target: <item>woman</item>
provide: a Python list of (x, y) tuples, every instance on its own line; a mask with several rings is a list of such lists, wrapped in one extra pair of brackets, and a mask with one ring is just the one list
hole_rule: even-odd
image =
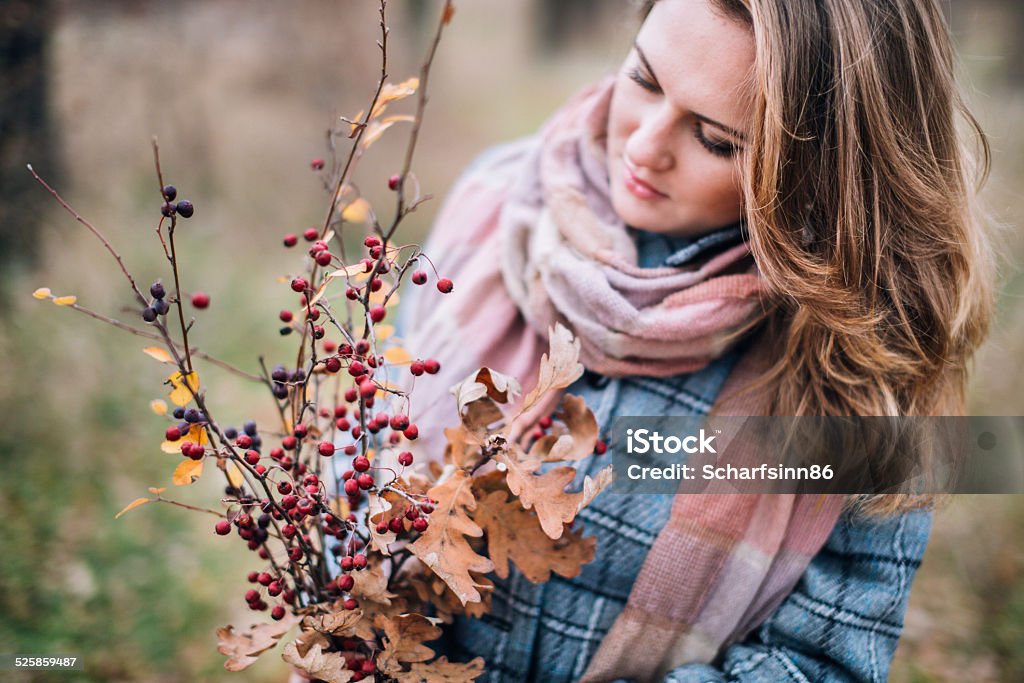
[[(956, 133), (957, 117), (966, 119), (980, 144), (977, 169), (988, 169), (987, 143), (955, 90), (950, 39), (940, 11), (931, 0), (659, 0), (646, 5), (644, 22), (619, 74), (572, 99), (536, 136), (491, 151), (475, 163), (449, 196), (426, 249), (456, 292), (422, 307), (407, 301), (404, 324), (409, 347), (442, 361), (442, 375), (416, 387), (412, 408), (421, 426), (450, 423), (449, 387), (483, 364), (524, 379), (534, 377), (550, 326), (561, 321), (579, 338), (587, 373), (566, 391), (584, 396), (604, 430), (621, 415), (962, 415), (967, 362), (987, 333), (991, 310), (991, 253), (973, 210), (975, 160)], [(442, 649), (455, 660), (484, 656), (488, 680), (885, 681), (913, 578), (929, 535), (928, 499), (886, 495), (812, 501), (800, 496), (618, 496), (605, 493), (579, 516), (598, 540), (597, 558), (577, 577), (535, 586), (516, 573), (495, 587), (488, 617), (455, 622)], [(442, 452), (443, 436), (437, 429), (421, 431), (421, 452)], [(579, 464), (580, 477), (607, 464), (596, 456)]]

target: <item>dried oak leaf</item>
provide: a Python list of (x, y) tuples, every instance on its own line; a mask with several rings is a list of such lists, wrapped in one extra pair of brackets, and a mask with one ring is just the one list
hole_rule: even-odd
[(473, 519), (487, 532), (488, 553), (495, 566), (495, 573), (503, 579), (509, 576), (508, 561), (513, 561), (526, 578), (535, 583), (547, 581), (552, 571), (568, 579), (579, 575), (582, 565), (594, 560), (596, 541), (593, 537), (584, 538), (582, 529), (562, 535), (559, 539), (551, 539), (541, 528), (536, 514), (523, 508), (518, 500), (509, 500), (505, 491), (496, 491), (479, 500)]
[(288, 663), (312, 677), (330, 683), (348, 683), (352, 678), (353, 672), (348, 669), (345, 658), (341, 653), (333, 652), (324, 652), (322, 644), (314, 643), (303, 656), (294, 641), (286, 645), (281, 657)]
[(461, 424), (456, 427), (443, 429), (447, 442), (444, 458), (446, 463), (450, 463), (459, 468), (464, 468), (470, 466), (480, 458), (481, 448), (484, 442), (481, 434), (471, 431)]
[(557, 461), (578, 460), (592, 454), (598, 439), (599, 430), (596, 419), (581, 397), (566, 393), (561, 402), (561, 409), (557, 416), (564, 424), (564, 433), (547, 435), (537, 440), (531, 449), (528, 456), (530, 460)]
[(494, 586), (493, 582), (484, 575), (478, 575), (474, 573), (472, 577), (482, 597), (480, 602), (469, 602), (464, 605), (444, 581), (434, 575), (410, 583), (421, 604), (428, 602), (434, 605), (438, 617), (446, 623), (451, 623), (455, 615), (462, 614), (474, 618), (478, 618), (489, 612), (491, 608), (491, 596)]
[(422, 643), (439, 638), (442, 632), (430, 619), (419, 614), (406, 614), (395, 617), (378, 616), (375, 620), (375, 626), (384, 631), (384, 647), (376, 662), (383, 674), (390, 675), (403, 671), (403, 664), (425, 662), (435, 655), (434, 651)]
[(447, 657), (443, 656), (433, 662), (412, 664), (411, 671), (395, 675), (395, 679), (400, 683), (470, 683), (480, 676), (484, 671), (484, 661), (480, 656), (467, 663), (448, 662)]
[(584, 373), (584, 367), (579, 362), (580, 343), (567, 328), (557, 322), (554, 327), (549, 329), (549, 351), (542, 356), (537, 384), (527, 395), (519, 409), (519, 414), (525, 413), (546, 394), (550, 391), (561, 389), (570, 385)]
[(345, 637), (353, 635), (364, 615), (361, 610), (345, 610), (340, 604), (337, 611), (325, 614), (305, 617), (303, 624), (304, 630), (311, 630), (324, 634)]
[(219, 652), (230, 657), (224, 664), (226, 670), (235, 672), (243, 670), (256, 661), (259, 655), (271, 648), (298, 622), (299, 618), (291, 614), (287, 614), (282, 620), (277, 622), (251, 625), (247, 631), (234, 632), (232, 624), (217, 630)]
[(561, 538), (566, 523), (571, 523), (580, 509), (589, 503), (611, 480), (610, 465), (595, 478), (585, 477), (583, 492), (567, 493), (564, 488), (575, 479), (576, 469), (567, 466), (554, 468), (541, 475), (533, 474), (541, 463), (526, 458), (521, 460), (514, 454), (522, 454), (516, 447), (497, 452), (495, 459), (506, 466), (506, 480), (511, 493), (518, 497), (524, 508), (535, 510), (544, 533), (553, 539)]
[(457, 469), (449, 478), (428, 491), (429, 497), (437, 501), (434, 512), (430, 515), (430, 526), (409, 548), (415, 556), (448, 584), (463, 603), (480, 601), (481, 597), (470, 572), (487, 573), (493, 569), (493, 564), (489, 559), (475, 552), (466, 537), (480, 538), (484, 531), (471, 519), (470, 514), (476, 507), (476, 499), (472, 492), (472, 480), (467, 473)]
[(349, 593), (357, 598), (385, 605), (391, 605), (396, 595), (388, 590), (388, 580), (379, 564), (351, 573), (355, 583)]

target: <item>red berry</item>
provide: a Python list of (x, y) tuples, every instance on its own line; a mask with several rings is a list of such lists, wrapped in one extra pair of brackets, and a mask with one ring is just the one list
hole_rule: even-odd
[(364, 356), (369, 352), (370, 348), (370, 342), (366, 339), (358, 339), (355, 344), (354, 350), (357, 355)]
[(382, 245), (382, 243), (378, 236), (372, 235), (368, 235), (364, 240), (364, 247), (371, 248)]
[(371, 320), (376, 323), (383, 321), (386, 316), (387, 312), (385, 306), (376, 306), (371, 308), (369, 312)]
[(273, 580), (272, 576), (268, 572), (263, 572), (258, 575), (257, 580), (258, 583), (264, 586), (268, 586)]
[(410, 365), (410, 370), (411, 374), (415, 376), (419, 376), (423, 374), (425, 370), (424, 363), (419, 360), (414, 360)]
[(403, 521), (401, 517), (394, 517), (389, 523), (389, 527), (390, 531), (397, 534), (402, 532), (404, 529)]
[[(361, 383), (359, 389), (360, 395), (365, 399), (370, 399), (376, 394), (377, 388), (373, 381), (368, 380)], [(353, 434), (355, 436), (359, 435)]]
[(165, 432), (165, 438), (167, 441), (174, 442), (179, 440), (182, 435), (180, 430), (176, 426), (172, 426), (167, 428)]
[(288, 552), (289, 559), (294, 562), (298, 562), (303, 556), (303, 550), (299, 547), (291, 547)]
[(358, 397), (358, 393), (357, 389), (353, 387), (346, 390), (344, 396), (344, 401), (351, 403), (355, 401)]
[(364, 569), (367, 565), (367, 559), (365, 554), (358, 554), (353, 559), (353, 567), (358, 570)]
[(276, 605), (271, 611), (271, 615), (273, 620), (280, 620), (284, 618), (285, 614), (285, 608), (280, 605)]
[(437, 360), (433, 359), (426, 359), (423, 364), (424, 370), (429, 374), (436, 374), (441, 368), (440, 364)]
[(538, 421), (538, 425), (543, 429), (549, 429), (552, 425), (552, 420), (551, 416), (544, 416)]
[(279, 312), (279, 318), (282, 322), (287, 323), (291, 322), (293, 319), (293, 314), (290, 310), (284, 309)]
[(317, 171), (324, 169), (324, 160), (320, 158), (315, 158), (311, 160), (310, 165), (312, 170)]
[(405, 509), (405, 515), (406, 519), (413, 520), (419, 517), (420, 511), (415, 505), (411, 505)]
[(310, 228), (304, 231), (303, 236), (306, 241), (312, 242), (318, 239), (319, 235), (319, 231), (314, 228)]
[(325, 251), (319, 251), (315, 257), (315, 260), (317, 264), (323, 267), (329, 266), (334, 256), (328, 251), (324, 250)]
[(337, 344), (332, 340), (325, 340), (323, 343), (323, 348), (326, 353), (334, 353), (337, 349)]
[(300, 277), (295, 277), (291, 282), (291, 287), (293, 291), (298, 292), (303, 292), (307, 288), (308, 284), (305, 279)]
[(282, 447), (287, 450), (293, 450), (297, 445), (297, 441), (296, 437), (290, 435), (282, 438)]
[(295, 234), (291, 233), (285, 235), (283, 239), (283, 243), (285, 247), (294, 247), (297, 243), (298, 238)]
[(388, 188), (393, 191), (397, 189), (399, 183), (401, 178), (398, 174), (393, 174), (395, 175), (390, 176), (388, 180)]
[(284, 495), (291, 493), (292, 489), (291, 483), (287, 481), (283, 481), (278, 484), (277, 488), (280, 494)]
[(282, 535), (287, 539), (292, 539), (297, 533), (297, 528), (292, 524), (287, 524), (282, 527)]
[(231, 524), (226, 519), (222, 519), (217, 522), (215, 526), (215, 530), (218, 535), (228, 535), (231, 531)]
[[(325, 329), (321, 326), (318, 325), (313, 327), (313, 337), (316, 339), (322, 339), (325, 335)], [(318, 313), (319, 309), (314, 309), (314, 311)]]
[(437, 288), (440, 292), (445, 293), (450, 293), (453, 289), (453, 283), (450, 279), (446, 278), (440, 278), (437, 283)]
[(429, 523), (427, 519), (422, 517), (419, 517), (413, 521), (412, 524), (413, 529), (417, 531), (423, 533), (428, 527)]
[(285, 495), (281, 501), (281, 507), (287, 510), (293, 508), (297, 505), (298, 501), (298, 497), (294, 495)]
[(409, 421), (408, 417), (402, 414), (397, 414), (390, 419), (390, 427), (394, 430), (401, 431), (408, 427)]
[(342, 574), (337, 578), (336, 583), (339, 589), (346, 592), (350, 590), (354, 587), (354, 578), (349, 574)]
[(272, 596), (276, 596), (280, 594), (283, 590), (282, 585), (279, 581), (274, 581), (269, 584), (268, 589), (268, 594)]
[(248, 450), (245, 455), (245, 459), (248, 464), (252, 466), (257, 465), (261, 457), (259, 452), (255, 450)]
[(374, 277), (370, 283), (370, 289), (372, 292), (376, 292), (380, 290), (383, 286), (383, 282), (379, 277)]
[(325, 363), (325, 367), (328, 372), (332, 374), (339, 372), (341, 368), (341, 363), (340, 359), (336, 356), (331, 356)]
[(352, 466), (354, 470), (361, 473), (366, 471), (370, 468), (371, 464), (368, 458), (364, 456), (357, 456), (353, 461)]
[(374, 481), (373, 476), (367, 473), (363, 473), (357, 477), (357, 481), (359, 488), (366, 490), (370, 488), (374, 485)]
[(328, 457), (333, 456), (335, 451), (335, 447), (333, 443), (327, 442), (326, 441), (320, 443), (318, 447), (319, 452), (321, 456)]
[(247, 434), (242, 434), (237, 437), (235, 442), (238, 447), (243, 449), (247, 449), (251, 447), (252, 443), (252, 438)]
[(193, 307), (200, 309), (205, 309), (209, 306), (210, 300), (210, 296), (202, 292), (198, 292), (193, 294), (191, 299)]
[(427, 273), (421, 270), (418, 270), (413, 273), (411, 277), (413, 283), (417, 285), (424, 285), (427, 281)]
[(357, 377), (366, 373), (365, 366), (361, 362), (357, 361), (352, 361), (349, 365), (348, 370), (349, 374), (354, 377)]
[(398, 457), (398, 462), (403, 466), (410, 466), (413, 462), (414, 458), (411, 452), (406, 451), (400, 453)]
[(358, 482), (354, 479), (350, 479), (345, 482), (344, 487), (345, 493), (351, 496), (359, 493), (360, 490)]
[(251, 589), (246, 592), (245, 597), (246, 602), (250, 603), (254, 603), (260, 600), (260, 596), (259, 592), (255, 589)]
[(344, 448), (343, 451), (345, 454), (350, 456), (355, 454), (357, 450), (356, 444), (350, 444)]
[(595, 445), (594, 453), (598, 455), (602, 455), (606, 453), (608, 447), (606, 442), (600, 439)]
[(353, 598), (349, 598), (344, 601), (343, 605), (346, 610), (355, 610), (358, 606), (358, 602)]
[(411, 424), (407, 429), (403, 430), (403, 434), (407, 439), (411, 440), (415, 440), (418, 436), (418, 428), (415, 424)]
[(382, 521), (382, 522), (378, 523), (376, 527), (376, 532), (379, 534), (386, 534), (388, 531), (388, 523)]
[(345, 292), (346, 298), (353, 301), (359, 298), (358, 290), (350, 286), (347, 287)]

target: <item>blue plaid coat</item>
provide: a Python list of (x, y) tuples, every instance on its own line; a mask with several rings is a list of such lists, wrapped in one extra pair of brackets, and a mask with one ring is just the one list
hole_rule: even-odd
[[(843, 514), (821, 551), (814, 557), (792, 594), (743, 642), (729, 646), (715, 664), (687, 664), (668, 672), (665, 683), (885, 681), (901, 630), (911, 584), (926, 546), (931, 522), (928, 512), (912, 512), (885, 519), (865, 519)], [(555, 575), (546, 583), (534, 586), (513, 567), (507, 580), (496, 580), (491, 612), (480, 619), (458, 619), (432, 647), (456, 662), (483, 656), (487, 672), (478, 680), (499, 683), (518, 681), (567, 682), (577, 680), (627, 601), (632, 586), (654, 539), (669, 517), (672, 496), (651, 494), (632, 496), (605, 492), (578, 515), (586, 530), (597, 538), (597, 558), (572, 580)], [(608, 378), (586, 372), (567, 392), (583, 396), (604, 429), (619, 415), (707, 415), (730, 370), (745, 348), (738, 347), (698, 372), (667, 378), (638, 377)], [(740, 238), (738, 229), (731, 226), (692, 241), (633, 230), (642, 266), (681, 265), (708, 250), (722, 248)], [(577, 485), (608, 463), (608, 455), (579, 461)]]

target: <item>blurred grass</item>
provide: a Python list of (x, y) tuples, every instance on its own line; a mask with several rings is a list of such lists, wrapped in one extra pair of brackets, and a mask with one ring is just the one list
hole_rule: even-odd
[[(324, 132), (338, 114), (353, 115), (363, 107), (378, 76), (374, 3), (305, 0), (289, 3), (224, 1), (218, 2), (65, 4), (52, 42), (53, 99), (67, 181), (59, 190), (118, 246), (141, 285), (169, 275), (152, 232), (158, 200), (148, 140), (160, 137), (165, 178), (198, 208), (179, 231), (185, 289), (212, 294), (211, 310), (200, 314), (191, 339), (205, 350), (253, 372), (260, 353), (272, 364), (293, 358), (294, 342), (277, 336), (277, 310), (293, 304), (293, 294), (275, 280), (299, 265), (299, 255), (279, 249), (280, 236), (321, 222), (326, 201), (307, 162), (324, 154)], [(165, 369), (139, 352), (146, 342), (27, 296), (39, 285), (79, 296), (79, 303), (117, 317), (132, 300), (109, 256), (56, 206), (43, 217), (40, 269), (3, 273), (13, 304), (0, 329), (0, 457), (6, 468), (1, 480), (0, 651), (84, 656), (87, 669), (75, 675), (26, 674), (14, 681), (283, 681), (286, 670), (275, 649), (240, 677), (224, 673), (213, 635), (219, 625), (261, 620), (244, 607), (245, 573), (259, 564), (250, 552), (211, 533), (210, 517), (151, 503), (114, 522), (114, 514), (150, 486), (168, 486), (176, 458), (158, 451), (164, 423), (147, 409), (148, 400), (162, 396)], [(608, 2), (593, 33), (572, 33), (558, 54), (536, 49), (530, 4), (482, 0), (461, 4), (438, 57), (415, 167), (426, 191), (440, 198), (462, 167), (487, 145), (530, 132), (573, 91), (616, 66), (632, 37), (631, 8)], [(1024, 527), (1024, 505), (1018, 496), (975, 496), (960, 498), (936, 516), (934, 536), (914, 590), (892, 680), (920, 682), (1024, 680), (1024, 560), (1018, 540)], [(955, 23), (979, 115), (994, 141), (995, 167), (985, 200), (999, 219), (1015, 228), (1023, 219), (1024, 137), (1014, 123), (1024, 111), (1020, 84), (1003, 83), (997, 58), (1017, 36), (1001, 31), (999, 3), (974, 3)], [(971, 405), (977, 414), (1022, 414), (1021, 363), (1024, 358), (1022, 240), (1011, 232), (998, 327), (976, 366)], [(272, 407), (258, 390), (216, 368), (199, 365), (219, 421), (270, 420)], [(396, 126), (364, 159), (356, 182), (378, 210), (388, 212), (387, 178), (399, 164), (407, 129)], [(397, 81), (416, 73), (426, 40), (409, 3), (393, 3), (390, 76)], [(168, 491), (185, 502), (213, 508), (224, 484), (209, 473), (188, 490)], [(420, 240), (440, 202), (434, 199), (412, 215), (403, 239)]]

